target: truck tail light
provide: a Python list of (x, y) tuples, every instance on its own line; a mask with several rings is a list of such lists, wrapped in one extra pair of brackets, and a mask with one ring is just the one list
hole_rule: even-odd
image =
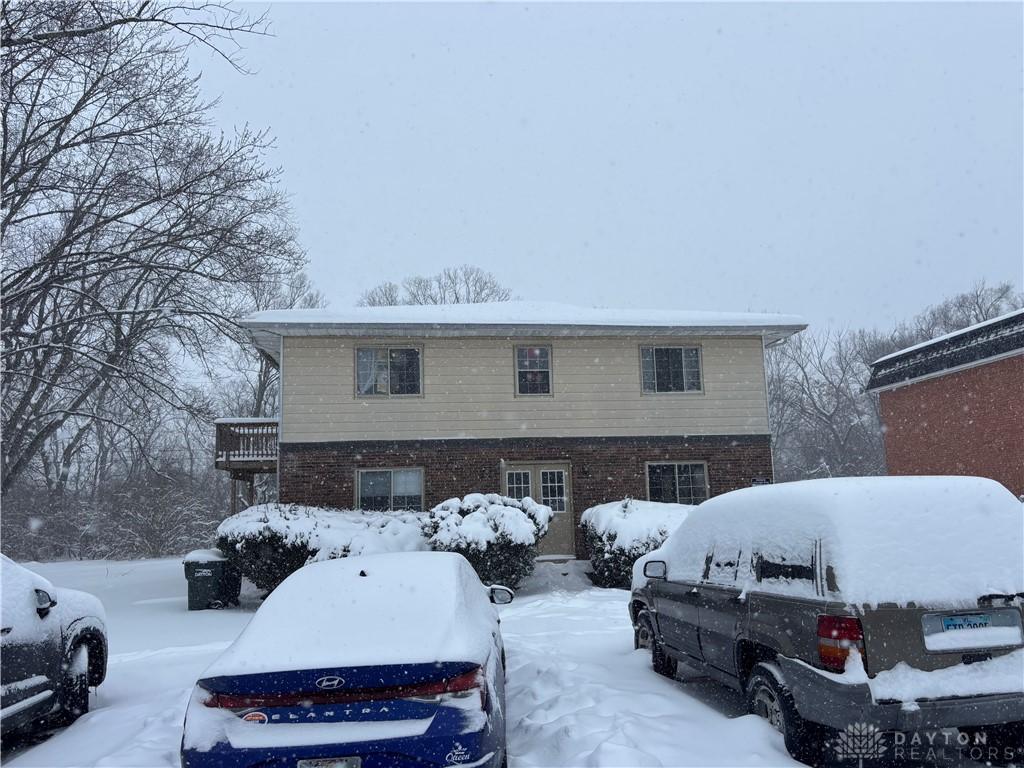
[(845, 616), (819, 615), (817, 622), (817, 631), (819, 656), (822, 666), (827, 670), (841, 673), (845, 670), (846, 662), (852, 648), (857, 648), (863, 663), (865, 652), (863, 629), (860, 621), (857, 617)]

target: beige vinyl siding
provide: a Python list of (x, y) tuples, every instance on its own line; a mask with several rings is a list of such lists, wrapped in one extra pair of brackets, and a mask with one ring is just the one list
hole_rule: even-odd
[[(423, 396), (398, 398), (359, 398), (354, 395), (355, 346), (402, 346), (402, 340), (356, 339), (344, 337), (285, 337), (283, 347), (283, 442), (458, 438), (761, 434), (768, 433), (761, 337), (709, 337), (688, 339), (618, 338), (495, 339), (483, 338), (410, 340), (408, 344), (422, 348)], [(640, 346), (698, 344), (702, 351), (703, 392), (641, 394)], [(514, 347), (518, 344), (543, 344), (552, 347), (552, 396), (516, 396), (515, 391)]]

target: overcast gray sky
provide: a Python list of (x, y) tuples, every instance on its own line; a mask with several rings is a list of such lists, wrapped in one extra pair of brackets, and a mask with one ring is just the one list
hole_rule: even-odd
[(476, 5), (274, 4), (268, 9), (275, 37), (248, 39), (244, 58), (256, 74), (247, 77), (200, 56), (206, 93), (224, 98), (217, 117), (226, 126), (245, 124), (269, 128), (278, 139), (271, 161), (282, 166), (314, 281), (336, 307), (350, 305), (373, 283), (468, 262), (492, 271), (520, 297), (608, 306), (797, 312), (816, 325), (885, 326), (978, 281), (1024, 280), (1024, 21), (1021, 4), (794, 4)]

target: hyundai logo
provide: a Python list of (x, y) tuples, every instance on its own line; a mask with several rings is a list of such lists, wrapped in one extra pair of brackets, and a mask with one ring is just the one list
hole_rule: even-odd
[(338, 676), (325, 676), (316, 680), (316, 686), (321, 689), (328, 690), (336, 689), (344, 685), (344, 679)]

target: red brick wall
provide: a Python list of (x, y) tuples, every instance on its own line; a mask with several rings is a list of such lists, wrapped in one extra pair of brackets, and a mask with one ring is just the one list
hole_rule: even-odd
[(1018, 495), (1024, 493), (1024, 356), (1016, 356), (880, 393), (881, 416), (886, 430), (884, 439), (889, 474), (897, 475), (936, 474), (976, 475), (996, 479)]
[[(374, 442), (281, 443), (279, 497), (280, 501), (349, 508), (355, 503), (355, 470), (379, 467), (424, 467), (425, 504), (429, 506), (472, 491), (501, 492), (500, 462), (570, 461), (572, 502), (576, 524), (582, 511), (593, 505), (626, 497), (646, 498), (645, 461), (681, 460), (707, 462), (710, 491), (712, 496), (749, 485), (754, 477), (773, 478), (769, 436), (711, 436), (667, 438), (539, 438)], [(582, 555), (583, 547), (577, 524), (577, 553)]]

